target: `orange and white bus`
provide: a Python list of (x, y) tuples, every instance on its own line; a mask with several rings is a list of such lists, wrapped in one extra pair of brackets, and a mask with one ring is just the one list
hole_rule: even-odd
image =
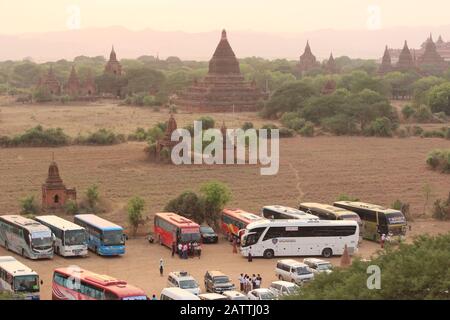
[(180, 243), (188, 243), (201, 242), (200, 227), (198, 224), (187, 218), (171, 212), (163, 212), (155, 214), (154, 223), (154, 234), (159, 243), (168, 247), (171, 248), (173, 243), (177, 244)]
[(54, 270), (52, 286), (52, 299), (55, 300), (148, 300), (148, 297), (142, 289), (135, 287), (122, 280), (118, 280), (106, 275), (101, 275), (79, 268), (67, 267), (69, 268), (58, 268)]
[(221, 229), (225, 236), (230, 241), (234, 238), (240, 239), (242, 233), (245, 229), (248, 224), (256, 221), (264, 219), (264, 218), (258, 215), (239, 209), (225, 209), (222, 211), (221, 222)]

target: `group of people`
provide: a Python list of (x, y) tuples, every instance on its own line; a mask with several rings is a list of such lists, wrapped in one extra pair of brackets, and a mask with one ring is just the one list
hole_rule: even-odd
[(173, 242), (172, 247), (172, 257), (174, 257), (177, 253), (181, 259), (188, 259), (189, 257), (193, 257), (197, 256), (200, 260), (202, 248), (200, 243), (196, 242), (180, 243), (176, 244), (176, 242)]
[(246, 293), (247, 293), (252, 290), (255, 289), (261, 288), (262, 280), (262, 278), (260, 274), (252, 274), (252, 277), (247, 274), (245, 274), (245, 276), (242, 272), (239, 277), (240, 291)]

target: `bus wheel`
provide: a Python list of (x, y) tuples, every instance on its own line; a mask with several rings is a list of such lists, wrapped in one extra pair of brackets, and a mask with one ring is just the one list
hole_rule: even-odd
[(324, 248), (326, 249), (323, 249), (322, 254), (322, 256), (326, 258), (330, 258), (332, 255), (333, 254), (332, 249), (328, 248)]
[(263, 256), (264, 258), (269, 259), (273, 258), (274, 256), (274, 251), (270, 249), (268, 249), (264, 251)]

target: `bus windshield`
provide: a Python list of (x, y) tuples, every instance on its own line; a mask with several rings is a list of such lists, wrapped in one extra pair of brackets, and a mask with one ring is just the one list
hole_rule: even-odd
[(385, 215), (389, 224), (403, 224), (406, 222), (405, 219), (404, 215), (400, 212), (397, 212), (393, 211), (395, 212), (386, 213)]
[(46, 234), (40, 233), (38, 234), (32, 234), (32, 246), (36, 248), (46, 248), (52, 246), (53, 240), (50, 233), (44, 233)]
[(338, 218), (341, 220), (351, 220), (358, 221), (359, 223), (360, 219), (358, 215), (342, 215)]
[(29, 275), (27, 276), (18, 276), (14, 278), (14, 288), (15, 292), (39, 292), (39, 285), (38, 276), (34, 275)]
[(180, 236), (180, 241), (183, 242), (199, 242), (200, 240), (200, 234), (198, 233), (181, 233)]
[(112, 231), (104, 231), (103, 234), (103, 243), (106, 245), (123, 245), (124, 243), (123, 234), (122, 230), (114, 230)]
[(65, 231), (64, 236), (64, 241), (65, 245), (69, 246), (78, 245), (82, 245), (86, 243), (86, 233), (85, 231), (80, 229), (81, 230), (69, 230)]

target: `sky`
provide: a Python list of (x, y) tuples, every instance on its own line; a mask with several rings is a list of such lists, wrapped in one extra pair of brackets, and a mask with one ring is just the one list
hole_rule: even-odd
[(165, 31), (203, 32), (225, 28), (235, 30), (247, 30), (274, 33), (298, 33), (323, 29), (367, 29), (374, 30), (400, 26), (416, 27), (421, 26), (437, 26), (449, 24), (450, 1), (445, 0), (280, 0), (0, 0), (0, 34), (16, 34), (32, 32), (42, 32), (97, 27), (121, 26), (133, 30), (151, 29)]

